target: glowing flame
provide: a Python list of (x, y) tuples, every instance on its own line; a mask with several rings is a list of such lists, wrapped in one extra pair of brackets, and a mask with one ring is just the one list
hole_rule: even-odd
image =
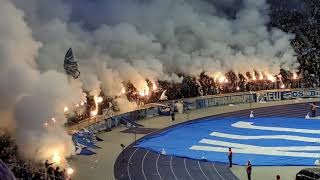
[(95, 111), (91, 111), (91, 116), (96, 116), (98, 112), (97, 110), (93, 110)]
[(238, 87), (237, 85), (236, 90), (239, 91), (240, 89), (239, 85)]
[(223, 76), (222, 76), (218, 79), (219, 83), (227, 83), (229, 81)]
[(262, 80), (263, 80), (263, 74), (261, 72), (259, 79)]
[(69, 111), (69, 108), (68, 107), (64, 107), (64, 111), (65, 113)]
[(281, 84), (280, 88), (283, 89), (285, 88), (285, 85), (283, 84)]
[(51, 119), (55, 124), (56, 120), (55, 118), (51, 118)]
[(297, 77), (298, 77), (296, 73), (293, 74), (293, 79), (297, 79)]
[(52, 161), (56, 163), (57, 164), (59, 164), (60, 163), (62, 158), (61, 157), (57, 151), (55, 152), (54, 153), (52, 157)]
[(139, 95), (143, 97), (144, 96), (148, 96), (149, 94), (149, 87), (147, 86), (145, 86), (145, 88), (139, 91)]
[(122, 87), (121, 93), (124, 94), (126, 93), (126, 91), (124, 87)]
[(79, 104), (76, 104), (76, 107), (79, 107)]
[(103, 98), (101, 97), (97, 97), (95, 101), (98, 105), (99, 104), (103, 102)]
[(83, 106), (84, 105), (84, 101), (83, 103), (82, 101), (80, 105)]
[(74, 172), (74, 170), (73, 169), (69, 167), (68, 169), (67, 167), (67, 171), (66, 171), (69, 176), (73, 174)]
[(154, 91), (157, 90), (157, 87), (155, 83), (153, 83), (153, 89)]
[(256, 76), (254, 74), (252, 78), (254, 82), (256, 80)]
[(47, 121), (46, 123), (44, 123), (45, 126), (49, 126), (48, 125)]
[(268, 74), (267, 77), (268, 80), (274, 82), (276, 81), (276, 78), (270, 74)]

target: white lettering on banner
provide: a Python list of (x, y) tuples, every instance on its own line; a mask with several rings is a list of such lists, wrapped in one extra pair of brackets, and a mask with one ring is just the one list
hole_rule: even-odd
[(290, 132), (305, 133), (316, 134), (320, 134), (320, 130), (306, 129), (287, 128), (280, 127), (276, 127), (260, 126), (252, 125), (255, 123), (251, 122), (238, 121), (238, 122), (232, 124), (231, 126), (238, 128), (252, 129), (263, 130), (275, 131)]
[(316, 143), (320, 143), (320, 138), (307, 137), (301, 136), (283, 135), (273, 135), (255, 136), (250, 136), (240, 135), (221, 133), (217, 132), (213, 132), (209, 135), (223, 138), (234, 139), (246, 140), (259, 139), (282, 139), (286, 140), (299, 141)]
[(291, 94), (292, 98), (302, 98), (304, 96), (304, 92), (302, 91), (292, 91), (292, 96)]
[(208, 99), (204, 101), (204, 104), (208, 106), (216, 106), (232, 104), (247, 103), (247, 102), (254, 101), (253, 95), (237, 95), (235, 96), (231, 96), (219, 97)]
[(262, 93), (262, 95), (266, 101), (273, 101), (286, 100), (298, 98), (309, 97), (319, 97), (320, 95), (320, 91), (318, 90), (296, 90), (292, 91), (280, 91), (266, 92)]
[(268, 101), (276, 101), (281, 100), (281, 92), (267, 92), (265, 95), (265, 99)]
[(292, 99), (292, 93), (290, 92), (282, 92), (282, 100), (287, 100)]

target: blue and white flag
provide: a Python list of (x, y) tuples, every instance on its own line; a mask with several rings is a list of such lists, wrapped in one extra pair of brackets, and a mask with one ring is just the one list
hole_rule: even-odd
[(90, 150), (85, 147), (76, 147), (76, 154), (79, 155), (90, 155), (97, 154), (95, 152)]
[(78, 65), (76, 60), (74, 59), (72, 50), (70, 47), (65, 56), (64, 62), (64, 66), (65, 72), (69, 75), (70, 75), (75, 79), (77, 79), (80, 75), (80, 71), (78, 69)]

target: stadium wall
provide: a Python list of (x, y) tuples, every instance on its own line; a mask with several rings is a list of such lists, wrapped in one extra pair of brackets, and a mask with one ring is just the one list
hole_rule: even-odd
[[(304, 98), (316, 98), (320, 97), (320, 88), (313, 89), (291, 89), (275, 90), (259, 91), (248, 93), (248, 92), (228, 94), (222, 95), (206, 96), (195, 98), (184, 99), (178, 100), (184, 104), (184, 109), (187, 110), (200, 109), (212, 107), (217, 106), (223, 106), (233, 104), (239, 104), (259, 102), (277, 101)], [(121, 114), (115, 115), (112, 113), (104, 114), (100, 116), (97, 116), (95, 122), (85, 128), (95, 132), (104, 130), (119, 126), (121, 118), (125, 118), (131, 121), (136, 121), (141, 119), (154, 117), (159, 116), (158, 109), (157, 107), (148, 107), (146, 108), (141, 108), (138, 110)], [(168, 105), (173, 103), (168, 101), (162, 104)]]

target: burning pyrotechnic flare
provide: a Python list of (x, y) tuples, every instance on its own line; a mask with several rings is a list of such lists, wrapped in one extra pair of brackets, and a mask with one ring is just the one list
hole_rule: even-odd
[(146, 84), (143, 89), (139, 91), (139, 95), (143, 97), (144, 96), (148, 96), (149, 94), (149, 88)]
[(263, 80), (263, 74), (261, 72), (259, 79), (262, 80)]
[(47, 128), (48, 124), (46, 121), (44, 124)]
[(66, 105), (66, 107), (64, 107), (64, 111), (65, 113), (69, 111), (69, 109)]
[(280, 88), (283, 89), (285, 88), (285, 85), (283, 84), (281, 84)]
[(96, 111), (98, 110), (94, 110), (92, 111), (91, 112), (91, 116), (96, 116), (98, 112)]
[(55, 124), (56, 120), (54, 117), (52, 118), (51, 119)]
[(236, 90), (239, 91), (240, 89), (239, 85), (238, 87), (237, 85)]
[(219, 80), (220, 83), (223, 83), (224, 81), (224, 77), (220, 77)]
[(97, 97), (96, 102), (98, 104), (102, 103), (103, 102), (103, 98), (101, 97)]
[(103, 102), (103, 98), (101, 97), (99, 97), (95, 96), (94, 98), (95, 106), (95, 110), (91, 111), (91, 116), (96, 116), (98, 113), (98, 105)]
[(298, 77), (296, 73), (294, 73), (293, 76), (294, 81), (296, 78), (297, 80), (297, 76)]
[(52, 157), (52, 161), (56, 163), (57, 164), (59, 164), (60, 163), (62, 158), (61, 157), (59, 154), (60, 153), (56, 151), (56, 153), (55, 151)]
[(67, 171), (66, 171), (69, 177), (70, 176), (74, 173), (74, 170), (73, 169), (69, 167), (68, 169), (67, 167)]
[(76, 104), (76, 107), (79, 107), (79, 104)]
[(121, 93), (124, 94), (126, 93), (126, 91), (124, 87), (122, 87)]
[(275, 80), (275, 77), (270, 74), (268, 74), (267, 77), (268, 80), (274, 82), (275, 82), (276, 78)]
[(153, 83), (153, 89), (154, 91), (157, 90), (157, 87), (155, 83)]
[(80, 105), (83, 106), (84, 105), (84, 101), (83, 103), (82, 101)]
[(227, 83), (229, 81), (223, 76), (222, 76), (218, 79), (219, 81), (219, 83)]
[(256, 79), (255, 75), (253, 75), (252, 78), (253, 81), (257, 80)]

